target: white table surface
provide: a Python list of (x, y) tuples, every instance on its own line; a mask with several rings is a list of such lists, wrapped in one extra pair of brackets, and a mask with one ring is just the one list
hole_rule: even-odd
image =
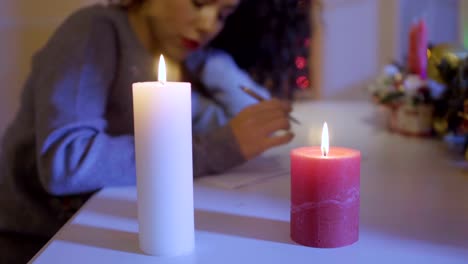
[(327, 121), (329, 125), (331, 145), (355, 148), (362, 152), (361, 171), (361, 203), (360, 238), (358, 242), (350, 246), (334, 249), (320, 249), (305, 247), (294, 243), (289, 236), (290, 181), (288, 172), (272, 174), (265, 178), (266, 171), (256, 174), (256, 165), (234, 174), (227, 173), (216, 177), (205, 177), (195, 182), (196, 250), (190, 255), (172, 258), (162, 258), (144, 255), (138, 248), (136, 193), (135, 187), (105, 189), (96, 194), (53, 238), (32, 260), (36, 263), (258, 263), (468, 263), (468, 166), (441, 141), (406, 137), (389, 133), (376, 123), (374, 107), (370, 104), (353, 102), (296, 103), (294, 116), (302, 122), (302, 126), (294, 126), (296, 137), (292, 143), (269, 151), (253, 163), (285, 171), (289, 163), (289, 150), (298, 146), (319, 144), (322, 122)]

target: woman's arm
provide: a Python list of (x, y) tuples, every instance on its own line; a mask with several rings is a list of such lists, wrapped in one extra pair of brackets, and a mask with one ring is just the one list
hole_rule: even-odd
[[(112, 136), (107, 133), (106, 107), (110, 88), (115, 77), (118, 52), (116, 44), (116, 33), (112, 23), (102, 18), (94, 18), (89, 14), (78, 13), (64, 23), (34, 61), (33, 70), (27, 85), (34, 90), (35, 125), (36, 131), (36, 156), (40, 181), (48, 192), (55, 195), (67, 195), (93, 191), (108, 186), (131, 185), (135, 184), (135, 159), (133, 135)], [(193, 137), (194, 176), (198, 176), (221, 172), (245, 161), (230, 127), (226, 126), (217, 126)]]
[(54, 195), (66, 195), (92, 191), (111, 185), (135, 184), (134, 153), (134, 143), (132, 135), (112, 136), (106, 133), (107, 123), (105, 116), (108, 94), (116, 72), (117, 56), (116, 33), (111, 22), (101, 17), (96, 17), (90, 12), (78, 12), (64, 23), (34, 60), (33, 69), (27, 85), (33, 86), (34, 96), (37, 162), (40, 180), (46, 190)]
[(191, 57), (188, 62), (188, 66), (191, 71), (195, 73), (202, 84), (206, 93), (215, 101), (217, 105), (223, 109), (228, 119), (232, 118), (236, 115), (243, 109), (258, 102), (258, 101), (242, 91), (239, 87), (245, 86), (253, 90), (257, 93), (261, 95), (266, 99), (270, 98), (269, 92), (263, 87), (255, 82), (244, 70), (240, 69), (230, 55), (223, 51), (211, 49), (207, 51), (203, 51)]

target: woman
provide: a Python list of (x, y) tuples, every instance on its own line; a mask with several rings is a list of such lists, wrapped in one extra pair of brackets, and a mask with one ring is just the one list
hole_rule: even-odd
[[(164, 54), (168, 63), (169, 80), (193, 82), (193, 125), (194, 129), (193, 150), (195, 176), (221, 172), (256, 156), (269, 148), (289, 142), (292, 138), (287, 117), (291, 109), (289, 105), (273, 98), (259, 103), (240, 91), (239, 86), (244, 84), (266, 96), (266, 92), (237, 67), (232, 59), (224, 53), (204, 48), (221, 31), (228, 16), (236, 10), (240, 0), (132, 0), (105, 6), (97, 5), (77, 11), (62, 24), (45, 46), (33, 58), (32, 70), (23, 91), (20, 110), (5, 134), (2, 146), (3, 156), (1, 160), (3, 179), (0, 188), (0, 263), (23, 263), (30, 259), (92, 193), (104, 187), (135, 184), (134, 149), (131, 84), (138, 81), (155, 80), (154, 63), (159, 54)], [(278, 135), (280, 129), (288, 132)]]

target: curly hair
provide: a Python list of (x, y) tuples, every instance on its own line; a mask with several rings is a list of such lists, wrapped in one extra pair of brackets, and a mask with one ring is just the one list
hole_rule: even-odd
[(223, 30), (211, 45), (216, 48), (222, 49), (231, 54), (239, 66), (249, 72), (257, 82), (261, 83), (269, 88), (273, 95), (283, 98), (291, 98), (296, 85), (297, 69), (295, 62), (296, 58), (309, 58), (309, 38), (311, 33), (310, 18), (310, 0), (253, 0), (251, 1), (242, 1), (235, 13), (229, 17)]

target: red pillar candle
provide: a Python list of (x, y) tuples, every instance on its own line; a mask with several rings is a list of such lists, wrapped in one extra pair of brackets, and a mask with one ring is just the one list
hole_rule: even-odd
[(328, 148), (328, 130), (325, 123), (322, 138), (322, 147), (308, 147), (298, 148), (291, 151), (291, 238), (298, 243), (306, 246), (322, 248), (331, 248), (349, 245), (357, 241), (359, 234), (360, 181), (360, 152), (356, 150), (337, 147)]
[(425, 20), (419, 20), (418, 22), (413, 24), (410, 29), (409, 37), (408, 58), (408, 68), (409, 72), (415, 74), (419, 75), (422, 79), (426, 79), (427, 75), (427, 65), (428, 33), (427, 26)]

